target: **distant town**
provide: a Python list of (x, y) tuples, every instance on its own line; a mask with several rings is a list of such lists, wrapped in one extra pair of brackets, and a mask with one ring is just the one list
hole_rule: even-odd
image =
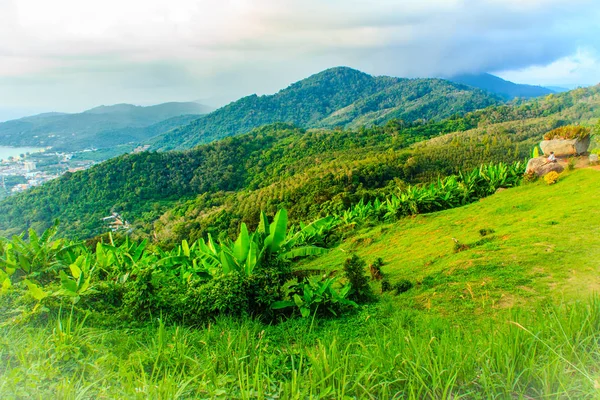
[[(57, 178), (67, 172), (75, 172), (87, 169), (96, 163), (94, 161), (81, 159), (80, 153), (90, 152), (91, 150), (78, 153), (69, 153), (55, 152), (49, 149), (34, 153), (22, 154), (16, 157), (11, 157), (4, 159), (0, 162), (0, 198), (8, 196), (15, 193), (21, 192), (35, 186), (38, 186), (46, 182)], [(80, 157), (75, 158), (76, 155)]]
[(108, 153), (102, 150), (88, 149), (76, 152), (65, 152), (55, 151), (49, 147), (38, 152), (21, 154), (15, 157), (10, 157), (0, 160), (0, 199), (26, 190), (57, 178), (68, 172), (72, 173), (85, 170), (96, 164), (119, 154), (128, 153), (137, 153), (148, 150), (148, 145), (140, 146), (121, 146), (119, 152), (113, 153)]

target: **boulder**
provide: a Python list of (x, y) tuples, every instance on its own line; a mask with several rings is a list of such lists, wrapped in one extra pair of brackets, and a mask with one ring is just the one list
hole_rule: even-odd
[(599, 161), (599, 155), (597, 154), (590, 154), (589, 159), (589, 163), (592, 164), (597, 164)]
[(564, 172), (564, 167), (557, 162), (548, 162), (547, 157), (538, 157), (536, 158), (530, 159), (527, 165), (526, 173), (532, 172), (541, 177), (552, 171), (556, 171), (558, 173)]
[(540, 143), (540, 147), (545, 155), (548, 156), (553, 151), (556, 157), (573, 156), (585, 153), (588, 149), (590, 144), (590, 138), (589, 136), (583, 139), (572, 139), (568, 140), (562, 139), (544, 140)]

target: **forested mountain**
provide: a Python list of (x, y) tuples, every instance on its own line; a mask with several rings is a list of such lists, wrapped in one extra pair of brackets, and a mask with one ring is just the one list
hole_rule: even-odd
[[(100, 148), (132, 141), (143, 141), (181, 124), (185, 124), (210, 111), (209, 107), (196, 103), (178, 103), (174, 102), (145, 107), (126, 104), (122, 104), (110, 106), (101, 106), (78, 114), (46, 113), (0, 123), (0, 145), (17, 146), (51, 146), (58, 150), (76, 151), (89, 147)], [(161, 125), (155, 125), (167, 120), (171, 120), (164, 123), (164, 130), (156, 130)], [(180, 117), (193, 114), (194, 118)], [(142, 129), (154, 125), (152, 129)]]
[(252, 129), (267, 124), (278, 122), (291, 123), (304, 128), (325, 127), (354, 127), (365, 125), (381, 124), (391, 119), (399, 118), (409, 122), (419, 119), (438, 120), (449, 117), (456, 113), (463, 113), (500, 103), (499, 99), (474, 88), (438, 79), (407, 79), (388, 77), (376, 77), (345, 67), (339, 67), (324, 71), (294, 84), (273, 95), (259, 96), (254, 95), (243, 98), (211, 113), (205, 117), (167, 133), (153, 142), (153, 148), (162, 150), (185, 149), (215, 140), (248, 132)]
[(497, 95), (506, 100), (510, 100), (516, 98), (530, 98), (543, 96), (556, 92), (551, 89), (546, 87), (523, 84), (517, 84), (503, 79), (494, 75), (484, 73), (482, 74), (464, 74), (451, 77), (449, 80), (455, 82), (478, 88)]
[(117, 211), (134, 223), (136, 235), (153, 235), (164, 242), (187, 236), (193, 238), (204, 235), (213, 225), (234, 231), (240, 220), (255, 223), (260, 209), (272, 211), (279, 207), (287, 207), (293, 219), (308, 220), (326, 213), (345, 209), (348, 205), (384, 194), (398, 185), (423, 182), (490, 162), (525, 159), (545, 132), (557, 126), (572, 122), (591, 124), (600, 116), (600, 86), (513, 104), (496, 106), (437, 122), (391, 120), (383, 126), (342, 130), (314, 129), (308, 130), (285, 124), (275, 124), (256, 129), (249, 134), (228, 138), (182, 152), (148, 152), (126, 155), (110, 160), (85, 171), (66, 175), (56, 180), (0, 202), (0, 235), (16, 234), (29, 226), (39, 230), (49, 227), (56, 217), (67, 227), (66, 234), (81, 237), (90, 237), (106, 231), (100, 218)]

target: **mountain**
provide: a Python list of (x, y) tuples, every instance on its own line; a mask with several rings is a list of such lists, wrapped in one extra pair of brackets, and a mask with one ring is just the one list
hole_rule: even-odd
[(146, 133), (143, 129), (167, 120), (185, 115), (194, 115), (195, 118), (184, 118), (180, 122), (184, 124), (198, 117), (211, 111), (208, 107), (197, 103), (187, 102), (172, 102), (146, 107), (124, 104), (97, 107), (83, 112), (74, 114), (56, 113), (46, 113), (0, 123), (0, 145), (13, 146), (50, 146), (58, 150), (75, 151), (90, 147), (101, 148), (111, 145), (127, 143), (132, 140), (130, 134), (121, 136), (124, 132), (135, 131), (134, 141), (144, 141), (157, 134), (173, 128), (177, 119), (165, 124), (166, 129), (158, 132), (154, 129), (149, 129)]
[(524, 98), (530, 98), (543, 96), (556, 92), (545, 87), (522, 84), (517, 84), (487, 73), (481, 74), (467, 74), (459, 75), (447, 78), (452, 81), (481, 89), (500, 96), (506, 100), (510, 100), (517, 97)]
[(321, 127), (358, 127), (384, 123), (391, 119), (399, 118), (410, 122), (418, 119), (439, 120), (457, 113), (462, 113), (500, 103), (500, 99), (477, 89), (439, 79), (407, 79), (391, 77), (375, 77), (347, 67), (337, 67), (322, 72), (295, 83), (275, 94), (262, 96), (252, 95), (241, 99), (215, 111), (205, 117), (167, 133), (153, 142), (153, 148), (163, 150), (184, 149), (215, 140), (248, 132), (252, 129), (267, 124), (278, 122), (292, 123), (304, 128)]

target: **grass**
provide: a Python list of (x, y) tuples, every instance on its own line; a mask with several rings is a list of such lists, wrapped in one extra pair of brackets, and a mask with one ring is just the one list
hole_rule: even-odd
[(365, 306), (353, 314), (337, 319), (294, 319), (271, 325), (248, 319), (220, 319), (204, 327), (165, 326), (159, 318), (139, 328), (93, 326), (95, 318), (78, 318), (67, 312), (43, 325), (0, 326), (0, 398), (117, 399), (233, 398), (246, 399), (513, 399), (550, 398), (597, 399), (600, 393), (600, 299), (593, 295), (599, 285), (600, 228), (595, 218), (599, 201), (600, 170), (575, 170), (550, 187), (540, 182), (504, 191), (467, 207), (421, 216), (363, 230), (326, 255), (304, 264), (305, 268), (338, 269), (353, 250), (370, 262), (381, 256), (385, 262), (383, 270), (393, 283), (405, 278), (417, 283), (416, 287), (398, 296), (384, 294), (378, 303)]
[(594, 300), (570, 305), (560, 304), (532, 313), (506, 312), (502, 323), (490, 323), (465, 329), (444, 319), (408, 310), (399, 310), (389, 300), (342, 320), (290, 320), (274, 326), (267, 326), (255, 321), (220, 320), (202, 329), (167, 327), (159, 321), (142, 329), (96, 329), (70, 320), (68, 316), (50, 326), (41, 328), (23, 327), (1, 328), (0, 357), (0, 392), (3, 398), (117, 399), (230, 398), (286, 399), (395, 398), (430, 399), (483, 398), (597, 398), (600, 358), (600, 300)]
[[(565, 298), (583, 298), (600, 289), (599, 261), (600, 257), (600, 225), (596, 217), (600, 200), (600, 170), (582, 169), (563, 175), (557, 184), (548, 187), (543, 181), (500, 192), (477, 203), (460, 208), (404, 219), (394, 224), (383, 225), (362, 231), (348, 239), (327, 255), (303, 264), (301, 268), (339, 269), (345, 259), (353, 252), (371, 262), (380, 256), (384, 261), (383, 271), (392, 282), (407, 279), (417, 283), (416, 288), (396, 298), (399, 305), (410, 306), (468, 319), (475, 315), (493, 315), (497, 309), (515, 306), (536, 307), (542, 302)], [(455, 240), (467, 248), (455, 253)], [(482, 238), (479, 230), (493, 230)]]

